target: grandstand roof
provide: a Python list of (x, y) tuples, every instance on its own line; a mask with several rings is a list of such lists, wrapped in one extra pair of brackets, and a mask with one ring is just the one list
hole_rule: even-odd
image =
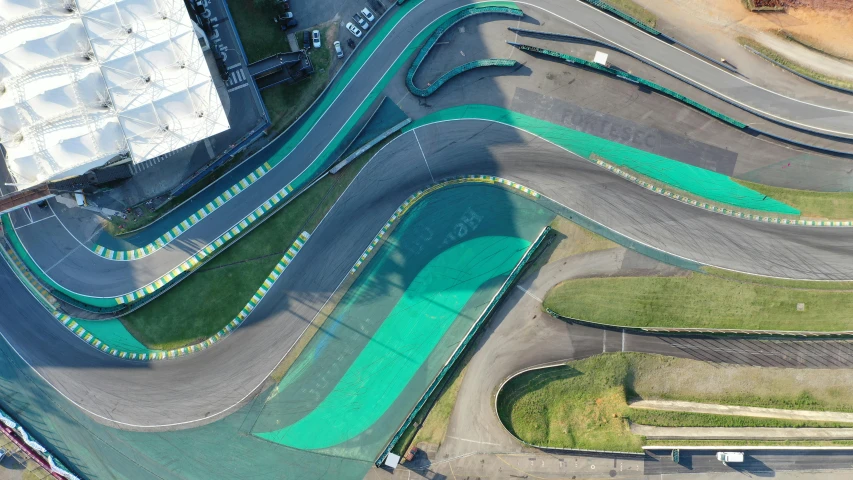
[(190, 18), (182, 0), (0, 0), (0, 141), (7, 151), (6, 166), (20, 187), (81, 174), (122, 154), (129, 155), (136, 164), (206, 138), (230, 127)]

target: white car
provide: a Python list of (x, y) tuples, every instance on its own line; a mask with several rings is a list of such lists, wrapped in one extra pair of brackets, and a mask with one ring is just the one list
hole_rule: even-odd
[(360, 38), (362, 34), (361, 30), (354, 26), (352, 22), (347, 22), (346, 27), (356, 38)]
[(321, 43), (320, 32), (319, 30), (313, 30), (312, 35), (312, 43), (314, 48), (319, 48), (321, 47)]
[(368, 8), (362, 8), (361, 13), (369, 22), (373, 22), (375, 20), (375, 16), (372, 13)]
[(335, 41), (333, 44), (337, 57), (338, 58), (343, 58), (344, 54), (341, 45), (340, 41)]

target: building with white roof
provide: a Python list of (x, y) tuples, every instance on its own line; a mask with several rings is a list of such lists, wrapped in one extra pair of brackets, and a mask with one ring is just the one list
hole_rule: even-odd
[(19, 189), (47, 181), (76, 176), (114, 160), (129, 158), (137, 164), (227, 130), (229, 125), (192, 22), (182, 0), (0, 0), (0, 142), (6, 150), (6, 166)]

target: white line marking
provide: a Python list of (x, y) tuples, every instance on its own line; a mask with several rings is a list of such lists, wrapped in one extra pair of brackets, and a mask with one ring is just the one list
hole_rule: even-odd
[(525, 294), (533, 298), (539, 302), (544, 303), (542, 299), (531, 293), (531, 292), (517, 284), (516, 288), (520, 290)]
[[(654, 250), (674, 257), (703, 265), (738, 273), (759, 276), (765, 278), (772, 278), (786, 280), (796, 280), (820, 282), (843, 281), (851, 281), (853, 278), (847, 280), (829, 279), (816, 279), (784, 277), (748, 272), (719, 266), (673, 253), (651, 245), (621, 232), (612, 227), (607, 226), (559, 202), (553, 198), (547, 197), (552, 201), (563, 207), (588, 220), (629, 240)], [(532, 136), (542, 140), (572, 155), (585, 162), (590, 162), (585, 158), (580, 156), (568, 149), (523, 128), (496, 120), (472, 117), (455, 119), (441, 120), (418, 126), (412, 129), (412, 131), (434, 124), (457, 121), (483, 121), (495, 123), (520, 130)], [(812, 227), (802, 227), (805, 228), (814, 228)]]
[(243, 65), (241, 63), (237, 63), (237, 64), (232, 65), (226, 68), (230, 71)]
[(427, 159), (419, 141), (418, 137), (415, 131), (416, 130), (412, 130), (419, 148), (428, 170), (433, 183), (436, 183), (428, 163)]
[(625, 329), (623, 329), (622, 332), (621, 351), (624, 352), (625, 350)]
[[(85, 244), (79, 240), (76, 236), (71, 233), (70, 231), (64, 224), (52, 208), (49, 201), (48, 205), (51, 211), (56, 218), (59, 223), (72, 238), (80, 245), (85, 247)], [(96, 233), (100, 232), (100, 230), (104, 227), (100, 227), (102, 228), (96, 229)], [(93, 235), (90, 239), (94, 237)]]
[(488, 442), (479, 441), (468, 439), (457, 437), (452, 436), (448, 436), (448, 438), (455, 439), (461, 441), (474, 443), (481, 444), (490, 445), (501, 446), (501, 444)]
[(603, 332), (602, 341), (602, 353), (606, 353), (606, 341), (607, 331), (608, 330), (604, 329), (601, 331)]
[(230, 88), (226, 91), (230, 93), (234, 91), (239, 90), (248, 86), (248, 83), (245, 83), (241, 85), (236, 87)]
[(20, 227), (15, 227), (15, 230), (29, 226), (54, 217), (54, 215), (50, 215), (39, 220), (31, 222), (31, 223), (24, 225), (23, 225)]
[[(764, 111), (723, 94), (673, 69), (661, 64), (626, 47), (606, 37), (555, 13), (537, 5), (519, 1), (518, 4), (527, 5), (539, 9), (611, 43), (642, 58), (655, 65), (659, 66), (663, 69), (674, 73), (745, 108), (804, 128), (842, 135), (849, 138), (853, 132), (845, 132), (812, 126), (798, 122)], [(754, 84), (743, 79), (726, 70), (676, 48), (640, 29), (634, 29), (694, 60), (701, 61), (721, 71), (746, 84), (792, 101), (827, 110), (848, 113), (853, 113), (847, 110), (836, 109), (815, 104), (793, 98)], [(609, 17), (610, 16), (592, 6), (577, 0), (581, 4), (601, 15)]]
[(29, 210), (29, 208), (30, 207), (26, 206), (21, 210), (23, 210), (25, 214), (28, 218), (31, 224), (32, 222), (33, 224), (33, 218)]

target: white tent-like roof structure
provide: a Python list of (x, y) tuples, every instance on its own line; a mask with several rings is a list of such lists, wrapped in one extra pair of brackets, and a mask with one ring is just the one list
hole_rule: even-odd
[(0, 140), (7, 152), (6, 164), (19, 188), (81, 174), (124, 153), (137, 164), (229, 129), (229, 124), (191, 21), (182, 0), (0, 0)]

